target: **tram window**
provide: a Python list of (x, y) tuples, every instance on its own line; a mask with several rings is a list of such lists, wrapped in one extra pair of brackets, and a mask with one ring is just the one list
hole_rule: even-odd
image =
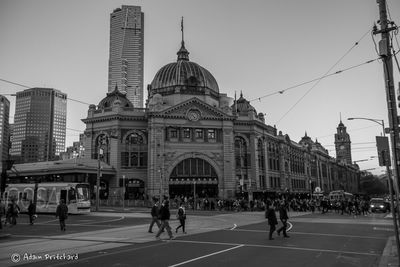
[(76, 202), (76, 192), (74, 188), (70, 188), (68, 192), (68, 198), (69, 202)]

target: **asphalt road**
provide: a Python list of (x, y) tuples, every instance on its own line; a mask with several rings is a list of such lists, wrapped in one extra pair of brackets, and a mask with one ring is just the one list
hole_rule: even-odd
[[(97, 216), (70, 216), (67, 223), (67, 231), (70, 235), (63, 240), (54, 217), (45, 215), (39, 217), (36, 225), (32, 226), (23, 223), (20, 217), (20, 224), (7, 230), (12, 232), (12, 238), (0, 240), (0, 245), (4, 245), (8, 242), (28, 240), (36, 236), (39, 240), (46, 239), (52, 236), (61, 244), (68, 241), (71, 236), (78, 239), (80, 234), (84, 236), (91, 231), (98, 231), (110, 229), (123, 229), (128, 226), (138, 226), (133, 231), (141, 231), (141, 238), (123, 239), (101, 239), (105, 243), (118, 243), (117, 245), (78, 254), (78, 259), (69, 259), (34, 261), (25, 261), (26, 266), (58, 266), (63, 265), (86, 266), (236, 266), (342, 266), (378, 266), (384, 249), (389, 237), (393, 235), (391, 220), (384, 218), (384, 214), (377, 214), (356, 217), (331, 213), (327, 214), (310, 214), (297, 217), (291, 217), (290, 224), (289, 238), (275, 236), (275, 240), (268, 240), (267, 227), (261, 213), (257, 214), (239, 214), (208, 216), (189, 216), (188, 221), (201, 220), (208, 221), (215, 219), (214, 228), (205, 229), (204, 222), (200, 223), (194, 222), (188, 224), (188, 234), (176, 234), (175, 240), (155, 240), (154, 235), (145, 233), (148, 226), (149, 218), (116, 214)], [(235, 222), (251, 216), (258, 217), (256, 223), (248, 223), (236, 224)], [(196, 232), (198, 228), (204, 228), (206, 231)], [(172, 225), (176, 226), (176, 222), (172, 221)], [(71, 257), (76, 254), (66, 254)], [(162, 237), (167, 238), (166, 234)]]

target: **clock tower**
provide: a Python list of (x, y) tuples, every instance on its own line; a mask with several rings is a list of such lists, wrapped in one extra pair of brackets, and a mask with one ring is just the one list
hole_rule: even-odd
[(349, 134), (347, 133), (345, 125), (344, 125), (341, 120), (337, 128), (337, 132), (335, 135), (335, 141), (336, 157), (338, 162), (340, 162), (348, 164), (352, 164), (351, 149), (351, 143)]

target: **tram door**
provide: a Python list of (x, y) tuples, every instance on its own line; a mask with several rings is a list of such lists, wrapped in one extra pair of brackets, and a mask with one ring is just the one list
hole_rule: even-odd
[(64, 201), (64, 203), (68, 203), (67, 200), (67, 190), (61, 190), (60, 193), (60, 203), (62, 198)]

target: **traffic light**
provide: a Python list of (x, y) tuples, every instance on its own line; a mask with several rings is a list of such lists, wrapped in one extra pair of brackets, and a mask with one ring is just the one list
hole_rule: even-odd
[(391, 166), (390, 157), (390, 152), (388, 138), (384, 136), (376, 136), (376, 140), (377, 148), (378, 152), (379, 166)]

